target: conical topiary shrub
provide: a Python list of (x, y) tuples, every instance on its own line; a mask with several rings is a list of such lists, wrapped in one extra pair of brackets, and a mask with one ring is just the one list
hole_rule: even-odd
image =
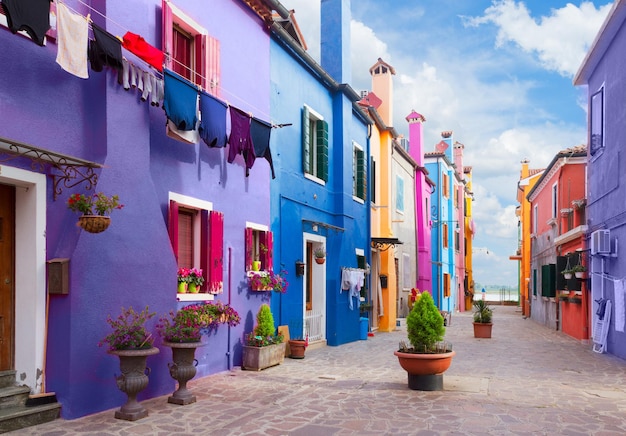
[(428, 292), (423, 292), (416, 301), (410, 313), (407, 318), (407, 332), (408, 338), (415, 352), (441, 352), (435, 349), (435, 344), (443, 340), (445, 333), (444, 321), (431, 296)]
[(262, 304), (260, 307), (256, 317), (257, 324), (254, 330), (256, 336), (266, 337), (274, 335), (275, 331), (275, 326), (273, 316), (270, 307), (266, 304)]

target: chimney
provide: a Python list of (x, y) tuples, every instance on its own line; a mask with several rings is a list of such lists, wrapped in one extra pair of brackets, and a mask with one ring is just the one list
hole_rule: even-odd
[(342, 84), (351, 82), (352, 78), (351, 71), (350, 38), (351, 4), (350, 0), (321, 0), (321, 66), (335, 81)]
[(384, 123), (388, 126), (393, 126), (393, 87), (392, 76), (395, 75), (395, 70), (392, 66), (385, 62), (379, 57), (377, 61), (369, 70), (372, 77), (372, 92), (382, 100), (382, 103), (377, 110)]
[(409, 115), (405, 118), (409, 124), (409, 148), (408, 152), (418, 165), (422, 167), (424, 166), (423, 135), (423, 124), (426, 120), (422, 115), (413, 110)]

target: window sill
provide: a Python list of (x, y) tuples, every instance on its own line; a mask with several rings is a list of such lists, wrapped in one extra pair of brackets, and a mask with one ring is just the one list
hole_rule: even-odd
[(212, 301), (215, 299), (215, 295), (206, 293), (177, 293), (177, 301)]
[(361, 204), (365, 204), (365, 201), (362, 199), (358, 197), (354, 196), (353, 195), (353, 200)]
[(321, 179), (312, 174), (308, 173), (304, 173), (304, 176), (305, 178), (321, 185), (325, 187), (326, 183), (323, 179)]

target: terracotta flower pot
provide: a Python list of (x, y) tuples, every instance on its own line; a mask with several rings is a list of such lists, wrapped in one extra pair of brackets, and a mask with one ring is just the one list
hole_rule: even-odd
[(474, 337), (477, 338), (491, 338), (492, 327), (493, 323), (478, 323), (474, 322), (473, 324), (474, 330)]
[(305, 340), (289, 340), (289, 344), (290, 352), (289, 357), (295, 359), (303, 359), (305, 356), (305, 352), (307, 344)]
[(443, 373), (448, 369), (451, 364), (455, 351), (437, 354), (426, 354), (408, 353), (397, 351), (393, 352), (398, 358), (400, 365), (408, 373), (408, 382), (409, 388), (414, 390), (435, 391), (443, 390)]
[(324, 264), (325, 262), (325, 258), (320, 258), (316, 257), (315, 260), (317, 264)]

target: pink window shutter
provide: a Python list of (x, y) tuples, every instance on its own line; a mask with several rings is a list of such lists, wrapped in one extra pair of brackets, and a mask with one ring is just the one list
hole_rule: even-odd
[(175, 200), (170, 200), (169, 206), (168, 229), (170, 239), (174, 255), (178, 262), (178, 234), (179, 230), (178, 223), (178, 215), (179, 211), (178, 204)]
[(172, 48), (173, 32), (173, 24), (172, 11), (169, 4), (168, 0), (162, 0), (162, 50), (165, 54), (164, 61), (164, 66), (169, 69), (172, 69), (172, 58), (173, 52)]
[(248, 271), (252, 270), (252, 268), (254, 245), (253, 247), (254, 242), (253, 229), (251, 228), (246, 228), (245, 231), (245, 270)]
[(206, 64), (205, 73), (206, 81), (206, 85), (205, 89), (211, 94), (216, 97), (219, 97), (219, 87), (221, 84), (220, 47), (220, 43), (218, 39), (207, 35), (205, 38), (205, 44), (206, 52), (205, 56)]
[(206, 42), (207, 36), (206, 35), (198, 34), (194, 36), (195, 48), (195, 60), (196, 58), (195, 66), (196, 72), (195, 79), (195, 83), (200, 86), (207, 91), (208, 86), (206, 78), (207, 68), (207, 51), (206, 47), (207, 41)]
[(208, 291), (213, 294), (221, 294), (223, 291), (223, 250), (224, 228), (224, 216), (222, 212), (210, 211), (209, 216), (210, 242), (209, 253), (209, 286)]
[(268, 271), (273, 271), (273, 233), (269, 231), (261, 233), (261, 242), (267, 249), (266, 251), (261, 253), (262, 269)]
[(200, 212), (200, 263), (202, 271), (202, 275), (205, 280), (205, 285), (202, 290), (205, 291), (208, 286), (209, 288), (210, 266), (210, 253), (209, 255), (210, 247), (210, 238), (209, 211), (203, 209)]

